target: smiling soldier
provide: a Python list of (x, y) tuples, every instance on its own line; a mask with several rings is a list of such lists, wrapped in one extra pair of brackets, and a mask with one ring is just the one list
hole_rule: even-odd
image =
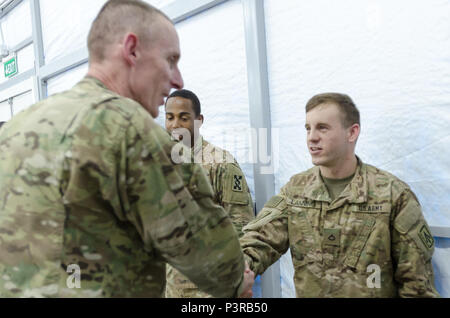
[(351, 99), (346, 94), (326, 93), (313, 96), (306, 105), (306, 117), (307, 145), (315, 167), (293, 176), (280, 192), (268, 201), (256, 219), (245, 227), (241, 242), (247, 262), (256, 275), (261, 274), (290, 248), (295, 271), (294, 278), (297, 297), (440, 297), (435, 288), (431, 260), (434, 249), (434, 242), (416, 197), (408, 185), (389, 173), (362, 162), (355, 154), (355, 147), (360, 131), (359, 112)]

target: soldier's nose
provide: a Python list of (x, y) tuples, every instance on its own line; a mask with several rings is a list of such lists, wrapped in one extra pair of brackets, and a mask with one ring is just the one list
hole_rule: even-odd
[(316, 130), (311, 130), (307, 137), (308, 142), (309, 141), (313, 141), (318, 140), (318, 134), (314, 131)]

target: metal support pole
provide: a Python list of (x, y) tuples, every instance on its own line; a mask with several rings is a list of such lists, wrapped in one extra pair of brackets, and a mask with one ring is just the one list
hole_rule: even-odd
[(43, 43), (41, 19), (40, 8), (39, 0), (30, 0), (30, 6), (32, 21), (32, 35), (34, 47), (35, 65), (34, 89), (36, 101), (41, 100), (47, 97), (46, 87), (44, 83), (41, 79), (40, 72), (45, 63)]
[[(273, 167), (270, 108), (270, 100), (268, 80), (266, 42), (264, 8), (264, 4), (263, 0), (243, 0), (246, 48), (247, 60), (248, 82), (251, 127), (258, 130), (267, 131), (267, 144), (265, 145), (271, 157)], [(254, 166), (255, 198), (257, 211), (261, 210), (266, 202), (275, 194), (275, 181), (273, 172), (267, 174), (267, 167), (260, 162), (258, 157), (258, 161)], [(279, 261), (267, 269), (261, 278), (262, 286), (262, 298), (281, 298), (281, 292), (280, 269)], [(256, 145), (261, 146), (261, 140), (252, 140), (253, 150), (256, 151)], [(259, 133), (256, 139), (262, 139)]]

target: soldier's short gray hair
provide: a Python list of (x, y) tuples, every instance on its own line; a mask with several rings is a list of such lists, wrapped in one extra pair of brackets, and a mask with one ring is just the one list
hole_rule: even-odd
[(149, 43), (151, 34), (151, 26), (159, 17), (163, 17), (171, 21), (163, 12), (154, 7), (149, 4), (139, 0), (109, 0), (104, 5), (93, 22), (88, 37), (88, 46), (89, 56), (91, 60), (100, 61), (104, 60), (106, 51), (109, 45), (118, 41), (128, 32), (132, 32), (136, 34), (143, 43)]

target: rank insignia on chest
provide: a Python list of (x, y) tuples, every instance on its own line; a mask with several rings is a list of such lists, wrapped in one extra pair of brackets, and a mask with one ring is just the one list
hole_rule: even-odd
[(241, 175), (234, 175), (233, 180), (233, 191), (242, 192), (243, 190), (242, 180), (243, 176)]
[(340, 229), (324, 229), (324, 242), (323, 240), (324, 245), (333, 246), (340, 246)]

